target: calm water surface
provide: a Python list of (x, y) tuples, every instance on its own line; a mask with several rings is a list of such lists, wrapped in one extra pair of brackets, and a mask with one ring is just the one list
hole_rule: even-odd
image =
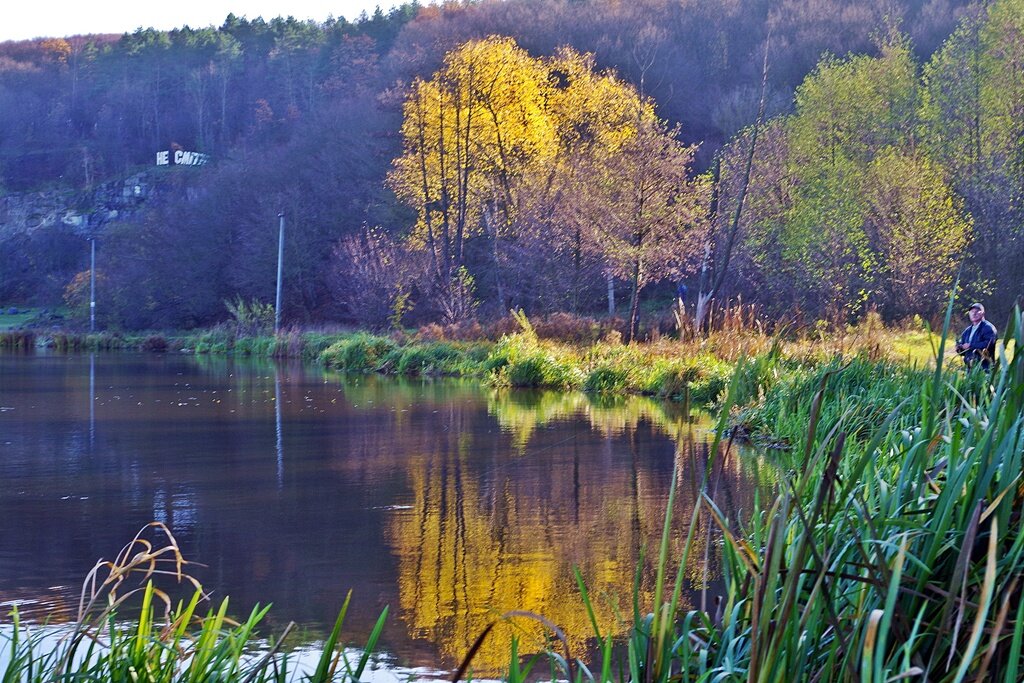
[[(171, 527), (188, 559), (204, 564), (192, 572), (214, 596), (231, 596), (232, 612), (245, 615), (254, 603), (274, 603), (263, 632), (278, 631), (291, 619), (302, 625), (302, 640), (314, 641), (332, 621), (350, 588), (354, 594), (345, 631), (353, 642), (366, 637), (384, 605), (392, 609), (381, 645), (395, 667), (454, 668), (487, 623), (506, 610), (523, 609), (541, 613), (565, 629), (575, 647), (584, 647), (590, 627), (574, 586), (573, 567), (578, 565), (594, 595), (601, 630), (616, 630), (615, 599), (625, 615), (636, 566), (645, 563), (644, 594), (652, 599), (652, 561), (640, 559), (643, 544), (656, 550), (674, 465), (682, 464), (675, 537), (682, 538), (708, 458), (708, 426), (685, 419), (676, 407), (643, 398), (601, 401), (580, 394), (494, 391), (470, 382), (343, 377), (310, 367), (180, 355), (34, 355), (0, 355), (0, 612), (15, 604), (30, 618), (67, 618), (74, 613), (82, 579), (99, 557), (110, 558), (145, 524), (156, 519)], [(711, 492), (721, 508), (734, 517), (750, 515), (755, 489), (769, 485), (773, 472), (752, 454), (733, 452), (712, 470)], [(699, 606), (720, 587), (714, 535), (704, 526), (700, 537), (705, 545), (688, 568), (690, 605)], [(512, 630), (496, 630), (475, 666), (494, 673), (505, 663)]]

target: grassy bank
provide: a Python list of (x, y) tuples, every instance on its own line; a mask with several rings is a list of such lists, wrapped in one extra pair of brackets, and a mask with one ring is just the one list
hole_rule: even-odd
[(410, 377), (425, 376), (471, 377), (492, 386), (583, 391), (603, 395), (636, 394), (715, 407), (741, 358), (748, 359), (741, 370), (732, 422), (738, 433), (783, 446), (791, 444), (808, 417), (797, 397), (815, 392), (823, 377), (834, 377), (838, 368), (850, 364), (839, 379), (829, 379), (829, 390), (843, 396), (856, 396), (866, 407), (861, 411), (866, 424), (928, 375), (940, 338), (920, 325), (889, 330), (870, 317), (860, 326), (825, 332), (770, 336), (750, 325), (729, 325), (702, 337), (681, 340), (663, 338), (643, 343), (623, 344), (615, 328), (604, 329), (592, 321), (564, 316), (534, 324), (521, 314), (510, 323), (492, 330), (428, 328), (415, 333), (384, 335), (356, 332), (290, 330), (278, 335), (248, 335), (230, 326), (179, 334), (38, 334), (31, 331), (0, 332), (0, 349), (50, 348), (61, 352), (122, 350), (299, 359), (345, 373), (375, 373)]
[[(884, 369), (856, 363), (823, 367), (765, 389), (757, 414), (793, 422), (793, 452), (782, 460), (787, 471), (776, 498), (751, 519), (728, 520), (706, 494), (695, 508), (682, 558), (667, 558), (668, 522), (662, 543), (656, 595), (665, 596), (659, 605), (634, 605), (625, 654), (612, 650), (612, 636), (594, 631), (604, 656), (574, 672), (587, 680), (676, 681), (991, 681), (1018, 682), (1024, 671), (1024, 535), (1021, 528), (1024, 509), (1024, 356), (1004, 357), (993, 376), (935, 369), (928, 375), (888, 375)], [(701, 524), (709, 521), (720, 529), (724, 572), (727, 600), (710, 611), (677, 612), (680, 592), (687, 582), (683, 570)], [(740, 396), (751, 369), (742, 366), (732, 377), (727, 405)], [(1024, 342), (1024, 319), (1018, 310), (1004, 341)], [(548, 654), (565, 675), (574, 670), (560, 649)], [(585, 586), (580, 584), (586, 609), (590, 605)]]
[(328, 347), (321, 355), (321, 362), (327, 367), (349, 372), (375, 372), (404, 375), (445, 375), (478, 377), (495, 386), (584, 390), (596, 393), (619, 394), (635, 393), (680, 399), (689, 391), (694, 401), (712, 400), (721, 392), (730, 371), (730, 364), (705, 353), (689, 355), (677, 345), (624, 345), (617, 343), (598, 343), (587, 347), (551, 342), (542, 342), (527, 332), (504, 337), (496, 343), (450, 342), (416, 342), (404, 345), (389, 338), (362, 334), (348, 337)]
[(522, 316), (517, 329), (492, 342), (398, 338), (359, 333), (344, 337), (323, 350), (318, 359), (324, 366), (347, 372), (407, 375), (441, 375), (478, 377), (495, 386), (562, 389), (614, 395), (638, 394), (711, 405), (720, 399), (741, 358), (746, 359), (739, 380), (737, 404), (746, 407), (737, 424), (750, 432), (773, 431), (768, 416), (776, 413), (783, 395), (801, 392), (822, 373), (834, 374), (834, 366), (852, 361), (861, 371), (844, 373), (850, 391), (883, 380), (886, 386), (900, 387), (919, 382), (933, 365), (939, 337), (918, 326), (908, 329), (886, 329), (875, 320), (828, 335), (771, 336), (750, 328), (723, 329), (703, 337), (683, 340), (663, 339), (626, 346), (614, 332), (603, 338), (572, 342), (544, 337)]

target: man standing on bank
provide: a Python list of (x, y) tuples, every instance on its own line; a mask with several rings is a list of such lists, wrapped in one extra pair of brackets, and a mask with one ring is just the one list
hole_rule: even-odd
[(997, 335), (997, 331), (994, 325), (985, 319), (985, 309), (981, 303), (973, 303), (968, 310), (968, 314), (971, 324), (964, 329), (959, 338), (956, 347), (957, 353), (962, 356), (967, 367), (972, 369), (978, 362), (985, 371), (989, 370), (994, 357)]

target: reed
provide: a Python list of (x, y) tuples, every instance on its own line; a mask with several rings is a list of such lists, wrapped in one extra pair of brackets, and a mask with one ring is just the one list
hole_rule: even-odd
[[(880, 386), (867, 361), (832, 365), (806, 375), (801, 386), (817, 383), (816, 390), (798, 397), (794, 406), (804, 426), (774, 501), (747, 521), (727, 518), (704, 491), (694, 510), (681, 558), (668, 559), (668, 523), (661, 543), (655, 593), (661, 601), (642, 610), (634, 590), (634, 614), (624, 640), (599, 631), (592, 619), (599, 657), (589, 665), (578, 661), (575, 680), (600, 681), (903, 681), (1019, 681), (1024, 667), (1024, 602), (1020, 601), (1024, 572), (1024, 535), (1020, 526), (1024, 504), (1024, 354), (1003, 355), (994, 375), (964, 374), (937, 361), (933, 372), (894, 376)], [(723, 577), (728, 589), (724, 602), (712, 611), (676, 611), (699, 518), (710, 517), (721, 533)], [(718, 434), (724, 434), (726, 412), (755, 372), (741, 361), (728, 390)], [(1007, 327), (1002, 348), (1024, 343), (1024, 317), (1017, 309)], [(578, 576), (584, 609), (591, 613), (591, 596)], [(550, 652), (555, 664), (567, 659)], [(667, 580), (674, 565), (676, 582)], [(731, 457), (728, 445), (719, 457)]]
[[(351, 657), (342, 646), (341, 634), (351, 595), (347, 596), (316, 663), (301, 670), (292, 669), (290, 655), (281, 646), (295, 625), (290, 623), (279, 636), (263, 639), (257, 630), (270, 608), (257, 606), (240, 622), (230, 619), (227, 598), (201, 612), (200, 605), (208, 600), (199, 583), (186, 572), (188, 564), (169, 529), (161, 523), (150, 523), (111, 561), (99, 561), (84, 581), (76, 621), (59, 629), (61, 636), (54, 645), (51, 629), (23, 625), (15, 608), (10, 628), (0, 631), (0, 660), (7, 663), (0, 671), (0, 681), (7, 683), (49, 683), (53, 681), (104, 681), (150, 683), (217, 681), (240, 683), (360, 681), (381, 634), (389, 609), (384, 608), (358, 657)], [(170, 578), (195, 588), (190, 600), (173, 603), (169, 595), (155, 585), (158, 578)], [(118, 611), (134, 599), (142, 600), (138, 618), (124, 621), (117, 619)], [(152, 531), (163, 537), (154, 540)]]

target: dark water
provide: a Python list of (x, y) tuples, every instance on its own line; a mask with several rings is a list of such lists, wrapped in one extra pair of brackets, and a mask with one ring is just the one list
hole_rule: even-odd
[[(15, 604), (30, 618), (70, 618), (76, 607), (82, 579), (98, 558), (111, 558), (146, 523), (157, 520), (171, 527), (188, 559), (205, 564), (191, 571), (215, 597), (231, 596), (232, 613), (244, 616), (254, 603), (274, 603), (263, 632), (278, 632), (291, 619), (302, 625), (300, 640), (313, 641), (330, 625), (350, 588), (353, 597), (345, 632), (353, 643), (367, 635), (384, 605), (392, 610), (381, 644), (396, 665), (453, 668), (490, 620), (510, 609), (534, 610), (563, 627), (575, 648), (584, 647), (590, 627), (575, 587), (572, 568), (578, 565), (590, 588), (602, 630), (619, 630), (616, 607), (626, 616), (636, 566), (644, 564), (643, 597), (651, 604), (655, 555), (675, 462), (681, 462), (680, 491), (674, 517), (676, 545), (685, 534), (699, 481), (708, 463), (707, 426), (684, 419), (678, 408), (643, 398), (601, 401), (578, 394), (495, 391), (470, 382), (341, 377), (308, 367), (177, 355), (0, 355), (0, 612)], [(771, 481), (771, 468), (749, 453), (715, 459), (710, 488), (720, 507), (734, 517), (750, 515), (755, 490)], [(685, 597), (695, 607), (720, 588), (714, 534), (702, 524)], [(497, 629), (475, 664), (478, 671), (497, 671), (505, 662), (513, 628)], [(535, 629), (525, 623), (517, 628), (528, 644)]]

